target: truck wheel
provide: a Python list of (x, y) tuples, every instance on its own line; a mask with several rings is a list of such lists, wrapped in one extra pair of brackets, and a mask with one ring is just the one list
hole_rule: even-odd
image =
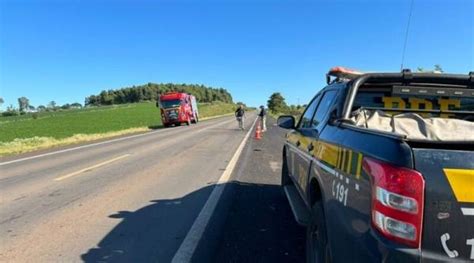
[(191, 121), (189, 117), (188, 116), (186, 123), (187, 126), (190, 126), (191, 125)]
[(306, 233), (306, 262), (311, 263), (326, 263), (331, 262), (330, 258), (327, 235), (326, 229), (326, 225), (322, 200), (318, 201), (313, 205), (311, 213), (311, 223), (307, 226)]

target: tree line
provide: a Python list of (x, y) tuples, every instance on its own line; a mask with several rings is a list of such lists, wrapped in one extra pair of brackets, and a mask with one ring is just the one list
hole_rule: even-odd
[(225, 88), (213, 88), (202, 85), (188, 84), (173, 84), (171, 83), (163, 84), (148, 83), (144, 85), (128, 87), (112, 90), (104, 90), (96, 95), (91, 95), (85, 98), (85, 106), (95, 106), (119, 104), (130, 103), (134, 103), (142, 101), (147, 101), (158, 100), (159, 96), (162, 94), (170, 92), (183, 92), (191, 94), (195, 96), (197, 101), (203, 103), (217, 101), (228, 103), (232, 103), (233, 102), (231, 94)]
[(279, 92), (275, 92), (270, 96), (268, 101), (267, 102), (267, 106), (271, 113), (276, 114), (284, 114), (297, 116), (301, 115), (304, 110), (306, 106), (307, 105), (288, 105), (285, 100), (284, 96)]
[[(148, 83), (148, 84), (117, 89), (108, 91), (104, 90), (97, 95), (91, 95), (85, 98), (84, 107), (97, 106), (131, 103), (146, 101), (158, 100), (159, 95), (170, 92), (185, 92), (194, 95), (199, 103), (205, 103), (219, 101), (226, 103), (234, 103), (231, 95), (225, 88), (213, 88), (202, 85), (188, 84), (162, 84)], [(37, 112), (76, 109), (83, 108), (82, 104), (76, 102), (71, 104), (67, 103), (63, 105), (59, 105), (54, 101), (49, 102), (46, 106), (42, 105), (35, 107), (31, 105), (29, 99), (25, 96), (18, 98), (18, 108), (11, 105), (6, 108), (6, 110), (1, 112), (1, 116), (13, 116)], [(4, 102), (3, 98), (0, 97), (0, 107)]]

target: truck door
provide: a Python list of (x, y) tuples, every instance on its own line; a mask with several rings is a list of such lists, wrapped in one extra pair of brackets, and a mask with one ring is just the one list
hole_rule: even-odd
[(296, 170), (295, 172), (300, 186), (304, 196), (308, 196), (308, 182), (309, 184), (308, 176), (314, 151), (317, 146), (317, 142), (319, 138), (319, 134), (326, 122), (329, 110), (333, 104), (338, 90), (328, 90), (316, 97), (312, 104), (316, 105), (314, 112), (311, 117), (309, 113), (304, 115), (300, 123), (302, 127), (298, 131), (300, 135), (299, 140), (299, 145), (297, 149), (295, 149), (295, 166)]
[(311, 126), (311, 122), (322, 95), (318, 94), (313, 99), (307, 107), (300, 120), (296, 129), (288, 135), (288, 140), (289, 144), (288, 151), (289, 156), (288, 163), (289, 172), (297, 183), (297, 187), (303, 196), (306, 196), (307, 177), (311, 158), (308, 154), (308, 148), (315, 134), (312, 131)]
[(354, 198), (356, 192), (363, 191), (370, 193), (369, 181), (355, 181), (361, 175), (357, 173), (357, 163), (361, 164), (362, 154), (334, 143), (335, 140), (343, 145), (341, 138), (334, 140), (334, 134), (338, 128), (327, 125), (330, 113), (334, 108), (333, 104), (337, 96), (337, 90), (327, 90), (321, 100), (312, 122), (313, 128), (318, 135), (314, 151), (309, 153), (313, 156), (309, 173), (309, 180), (316, 178), (323, 192), (322, 194), (328, 239), (331, 251), (344, 251), (340, 253), (331, 253), (331, 259), (335, 262), (358, 262), (376, 262), (381, 260), (368, 257), (364, 247), (359, 244), (359, 240), (363, 240), (370, 227), (370, 217), (363, 209), (365, 204), (370, 204), (370, 197), (361, 195)]

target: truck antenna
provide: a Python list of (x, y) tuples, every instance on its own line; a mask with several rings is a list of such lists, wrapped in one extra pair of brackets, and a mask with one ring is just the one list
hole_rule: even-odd
[(410, 7), (408, 20), (406, 29), (404, 43), (403, 47), (402, 56), (401, 62), (400, 71), (404, 69), (403, 68), (405, 57), (406, 49), (408, 40), (409, 30), (412, 14), (413, 7), (414, 1), (415, 0), (411, 0), (411, 2)]

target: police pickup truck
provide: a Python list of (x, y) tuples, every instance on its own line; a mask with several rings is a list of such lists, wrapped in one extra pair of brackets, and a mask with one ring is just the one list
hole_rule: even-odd
[(310, 101), (298, 123), (292, 116), (282, 116), (277, 120), (280, 127), (289, 129), (283, 151), (282, 184), (297, 222), (306, 226), (307, 262), (474, 262), (474, 72), (464, 75), (438, 73), (413, 73), (406, 69), (399, 73), (361, 73), (336, 66), (327, 73), (327, 85)]

